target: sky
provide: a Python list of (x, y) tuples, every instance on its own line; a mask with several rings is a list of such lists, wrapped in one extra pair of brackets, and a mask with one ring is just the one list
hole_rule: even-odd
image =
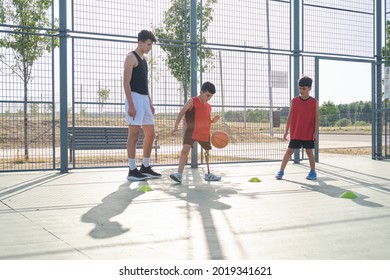
[(372, 91), (371, 86), (371, 63), (343, 62), (331, 60), (320, 60), (319, 101), (320, 105), (330, 100), (335, 104), (347, 104), (356, 101), (371, 101), (371, 95)]
[[(319, 89), (320, 93), (319, 101), (321, 106), (322, 103), (330, 100), (336, 104), (341, 104), (350, 103), (356, 101), (371, 101), (371, 65), (367, 63), (347, 62), (342, 62), (330, 60), (320, 60), (320, 85)], [(216, 8), (215, 15), (216, 32), (213, 38), (215, 43), (220, 42), (235, 44), (241, 44), (255, 38), (266, 40), (263, 29), (263, 36), (258, 37), (252, 36), (251, 30), (255, 29), (259, 24), (257, 18), (259, 13), (251, 12), (260, 9), (258, 4), (256, 0), (247, 1), (247, 5), (243, 5), (238, 2), (231, 3), (231, 5), (226, 5), (218, 4), (222, 7)], [(103, 2), (122, 3), (120, 4), (128, 3), (124, 0), (116, 0), (114, 1), (102, 1), (94, 6), (100, 13), (92, 14), (88, 13), (90, 10), (90, 6), (82, 5), (83, 1), (79, 1), (78, 9), (80, 18), (78, 22), (84, 23), (84, 16), (95, 16), (94, 21), (84, 28), (96, 28), (97, 30), (106, 31), (111, 25), (111, 17), (101, 19), (101, 11), (105, 9), (108, 14), (113, 13), (116, 9), (107, 9), (107, 3), (103, 5)], [(282, 38), (288, 38), (281, 41), (280, 38), (273, 38), (277, 47), (286, 43), (289, 48), (289, 37), (284, 36), (285, 30), (289, 30), (289, 10), (290, 4), (281, 2), (273, 2), (273, 5), (278, 5), (271, 9), (272, 14), (280, 10), (284, 17), (284, 21), (277, 20), (271, 21), (271, 28), (276, 29)], [(241, 9), (247, 15), (254, 16), (252, 24), (247, 33), (243, 32), (240, 26), (243, 24), (248, 27), (248, 18), (234, 16), (237, 9)], [(250, 80), (258, 82), (257, 78), (260, 80), (266, 78), (266, 73), (259, 77), (255, 67), (251, 77), (247, 71), (248, 79), (248, 85)], [(325, 26), (327, 19), (334, 19), (327, 14), (315, 17), (311, 20), (322, 20)], [(156, 14), (162, 15), (163, 6), (169, 3), (167, 0), (158, 4), (159, 9), (156, 9)], [(306, 42), (306, 47), (311, 46), (310, 43), (322, 46), (315, 36), (315, 40)], [(288, 61), (281, 60), (280, 62), (274, 60), (273, 65), (287, 65)], [(258, 88), (257, 83), (253, 90), (253, 96), (258, 97)], [(231, 54), (227, 59), (234, 61), (235, 54)], [(351, 5), (351, 1), (346, 1), (339, 5)], [(87, 53), (87, 58), (96, 54), (96, 52)], [(125, 25), (127, 29), (125, 33), (134, 26), (130, 25)], [(139, 15), (146, 17), (150, 17), (149, 13)], [(91, 71), (91, 75), (96, 79), (96, 73)], [(265, 16), (265, 10), (261, 9), (262, 16)], [(121, 74), (122, 62), (118, 65)], [(149, 1), (147, 5), (151, 5), (156, 1)], [(226, 13), (231, 13), (232, 17), (226, 17)], [(119, 15), (127, 18), (127, 13)], [(268, 87), (266, 83), (264, 89), (268, 91)], [(91, 89), (91, 94), (95, 95), (95, 91)], [(308, 24), (307, 28), (316, 24)], [(92, 78), (91, 83), (97, 84)], [(106, 61), (104, 66), (110, 65)], [(105, 72), (99, 73), (98, 74), (105, 75)], [(368, 4), (364, 1), (360, 0), (364, 4)], [(226, 56), (230, 53), (225, 51)], [(84, 87), (85, 93), (88, 89)], [(158, 18), (153, 19), (158, 22)], [(117, 27), (122, 28), (122, 24)], [(254, 41), (251, 45), (256, 45)], [(85, 66), (90, 67), (90, 63)], [(264, 64), (265, 69), (268, 65)], [(88, 31), (97, 31), (93, 29)], [(313, 14), (315, 11), (310, 10)]]

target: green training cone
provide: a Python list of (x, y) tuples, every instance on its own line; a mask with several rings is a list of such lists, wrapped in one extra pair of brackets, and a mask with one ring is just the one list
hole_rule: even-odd
[(256, 177), (252, 177), (249, 181), (250, 182), (252, 182), (257, 183), (262, 181), (260, 179)]
[(137, 189), (137, 191), (142, 192), (146, 192), (153, 191), (153, 189), (148, 185), (144, 185), (140, 187)]
[(347, 191), (343, 193), (340, 197), (342, 198), (353, 199), (358, 198), (358, 196), (354, 193), (351, 191)]

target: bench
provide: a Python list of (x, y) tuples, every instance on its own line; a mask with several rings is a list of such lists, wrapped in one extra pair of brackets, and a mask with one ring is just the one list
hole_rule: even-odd
[[(127, 149), (128, 127), (68, 127), (68, 146), (70, 153), (70, 162), (74, 161), (73, 160), (73, 155), (75, 150), (94, 150), (117, 149)], [(138, 143), (137, 141), (136, 149), (142, 149), (144, 140), (144, 133), (141, 127)], [(156, 137), (152, 146), (155, 151), (155, 158), (157, 161), (157, 151), (160, 147), (157, 142), (158, 142), (158, 135), (156, 132)]]

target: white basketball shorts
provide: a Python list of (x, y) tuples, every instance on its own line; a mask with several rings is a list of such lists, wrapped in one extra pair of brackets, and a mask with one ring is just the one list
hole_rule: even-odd
[(131, 117), (128, 113), (128, 102), (126, 98), (125, 101), (125, 111), (126, 121), (127, 125), (136, 125), (140, 126), (145, 125), (153, 125), (154, 123), (154, 116), (151, 109), (150, 105), (150, 101), (148, 95), (143, 95), (136, 92), (132, 92), (132, 99), (135, 107), (136, 113), (135, 118)]

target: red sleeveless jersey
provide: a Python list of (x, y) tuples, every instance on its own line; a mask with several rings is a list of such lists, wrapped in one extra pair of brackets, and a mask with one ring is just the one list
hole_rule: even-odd
[(192, 139), (197, 141), (208, 142), (210, 141), (211, 117), (211, 105), (207, 103), (202, 103), (198, 97), (193, 97), (193, 108), (186, 113), (186, 122), (187, 130), (192, 130)]
[(310, 97), (304, 100), (299, 96), (292, 99), (292, 109), (290, 113), (290, 140), (313, 140), (313, 136), (315, 131), (315, 119), (316, 115), (317, 105), (316, 99)]

